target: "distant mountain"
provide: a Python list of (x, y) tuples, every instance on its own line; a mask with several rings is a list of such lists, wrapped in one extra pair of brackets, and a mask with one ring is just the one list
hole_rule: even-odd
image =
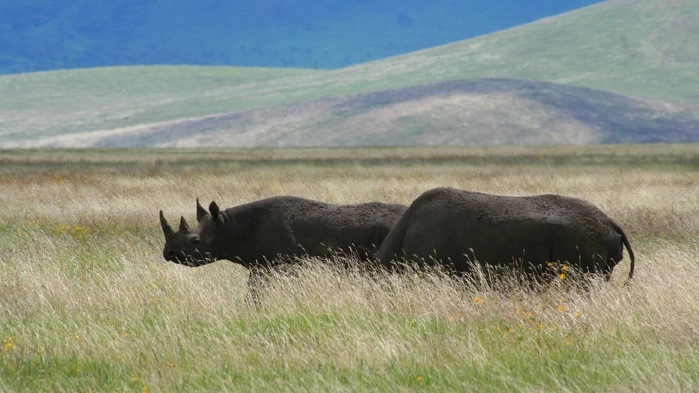
[(460, 0), (387, 0), (383, 1), (353, 0), (266, 0), (244, 1), (202, 0), (122, 0), (118, 1), (96, 0), (29, 0), (13, 1), (0, 1), (0, 74), (62, 69), (128, 65), (180, 64), (311, 68), (332, 69), (478, 36), (599, 2), (601, 0), (538, 0), (534, 2), (515, 0), (468, 1)]
[(671, 143), (699, 142), (699, 44), (699, 2), (691, 0), (614, 0), (480, 37), (331, 71), (283, 68), (186, 67), (174, 66), (113, 67), (0, 76), (0, 148), (30, 147), (271, 146), (446, 145), (634, 143), (664, 142)]
[(29, 146), (56, 147), (264, 147), (335, 146), (412, 146), (516, 145), (699, 142), (699, 118), (687, 113), (677, 113), (658, 104), (591, 89), (546, 83), (501, 79), (486, 79), (446, 82), (255, 109), (199, 118), (115, 129), (108, 131), (77, 133), (46, 138), (40, 143), (33, 141)]

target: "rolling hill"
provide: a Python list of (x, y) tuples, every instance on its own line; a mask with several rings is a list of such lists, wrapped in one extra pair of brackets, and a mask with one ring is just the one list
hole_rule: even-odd
[(332, 71), (214, 67), (120, 67), (0, 76), (0, 147), (77, 146), (271, 146), (400, 145), (410, 144), (451, 145), (594, 143), (698, 142), (699, 134), (699, 44), (699, 4), (689, 0), (615, 0), (482, 37)]
[(163, 147), (220, 146), (254, 147), (345, 146), (363, 146), (369, 140), (373, 146), (398, 145), (512, 145), (699, 142), (695, 134), (699, 127), (699, 120), (689, 114), (669, 111), (664, 106), (597, 90), (550, 83), (500, 79), (473, 79), (416, 86), (259, 108), (216, 115), (98, 131), (90, 131), (43, 138), (40, 147), (118, 147), (151, 146)]

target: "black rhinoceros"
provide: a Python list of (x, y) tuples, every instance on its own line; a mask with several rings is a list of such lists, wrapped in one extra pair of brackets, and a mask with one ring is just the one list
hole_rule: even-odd
[(352, 205), (337, 205), (291, 196), (277, 196), (240, 205), (221, 211), (215, 202), (211, 202), (208, 212), (197, 202), (197, 227), (190, 229), (183, 216), (180, 221), (179, 230), (174, 232), (160, 210), (160, 220), (165, 239), (163, 254), (165, 260), (193, 267), (201, 266), (223, 258), (240, 264), (251, 271), (251, 280), (257, 271), (275, 267), (279, 262), (297, 256), (313, 256), (326, 257), (340, 252), (356, 254), (362, 260), (373, 261), (376, 251), (392, 227), (408, 206), (375, 202)]
[(631, 263), (629, 278), (633, 276), (635, 258), (628, 239), (620, 227), (602, 211), (584, 200), (558, 195), (543, 195), (520, 197), (492, 195), (449, 188), (437, 188), (425, 192), (416, 199), (395, 225), (380, 247), (377, 257), (381, 265), (394, 268), (403, 260), (432, 264), (442, 264), (456, 272), (470, 272), (474, 266), (518, 268), (531, 276), (540, 276), (552, 261), (575, 267), (579, 272), (603, 275), (608, 280), (613, 268), (623, 257), (623, 245), (628, 251)]

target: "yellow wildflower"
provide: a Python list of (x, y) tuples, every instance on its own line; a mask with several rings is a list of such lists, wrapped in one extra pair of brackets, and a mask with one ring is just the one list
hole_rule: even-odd
[(417, 382), (419, 383), (423, 382), (424, 379), (422, 375), (418, 375), (416, 379)]
[(13, 340), (12, 337), (8, 337), (8, 338), (3, 339), (3, 350), (6, 351), (10, 351), (14, 346)]
[(483, 300), (481, 297), (478, 296), (473, 299), (473, 300), (475, 304), (482, 304)]
[(77, 239), (81, 239), (85, 237), (90, 234), (90, 229), (85, 227), (79, 226), (63, 225), (59, 225), (55, 227), (55, 233), (61, 235), (68, 235), (73, 237)]

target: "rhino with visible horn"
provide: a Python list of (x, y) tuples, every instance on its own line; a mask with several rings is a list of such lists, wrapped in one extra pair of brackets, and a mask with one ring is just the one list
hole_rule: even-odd
[(375, 202), (353, 205), (337, 205), (291, 196), (277, 196), (240, 205), (222, 211), (215, 202), (211, 202), (208, 211), (197, 200), (196, 213), (198, 225), (191, 230), (185, 219), (181, 217), (178, 230), (174, 232), (160, 210), (160, 221), (165, 238), (163, 256), (165, 260), (192, 267), (201, 266), (218, 260), (225, 259), (238, 263), (250, 270), (252, 280), (257, 271), (273, 268), (286, 257), (310, 256), (327, 257), (339, 252), (356, 253), (361, 260), (374, 261), (376, 251), (394, 224), (408, 206)]
[(614, 267), (623, 257), (623, 246), (627, 249), (630, 259), (629, 280), (633, 277), (635, 258), (627, 236), (615, 222), (595, 206), (583, 200), (559, 195), (542, 195), (522, 197), (492, 195), (449, 188), (435, 188), (417, 197), (393, 228), (380, 247), (377, 257), (381, 265), (393, 269), (400, 267), (401, 261), (443, 265), (456, 272), (471, 272), (474, 266), (515, 268), (529, 276), (540, 277), (551, 261), (569, 265), (584, 274), (599, 274), (608, 280)]

